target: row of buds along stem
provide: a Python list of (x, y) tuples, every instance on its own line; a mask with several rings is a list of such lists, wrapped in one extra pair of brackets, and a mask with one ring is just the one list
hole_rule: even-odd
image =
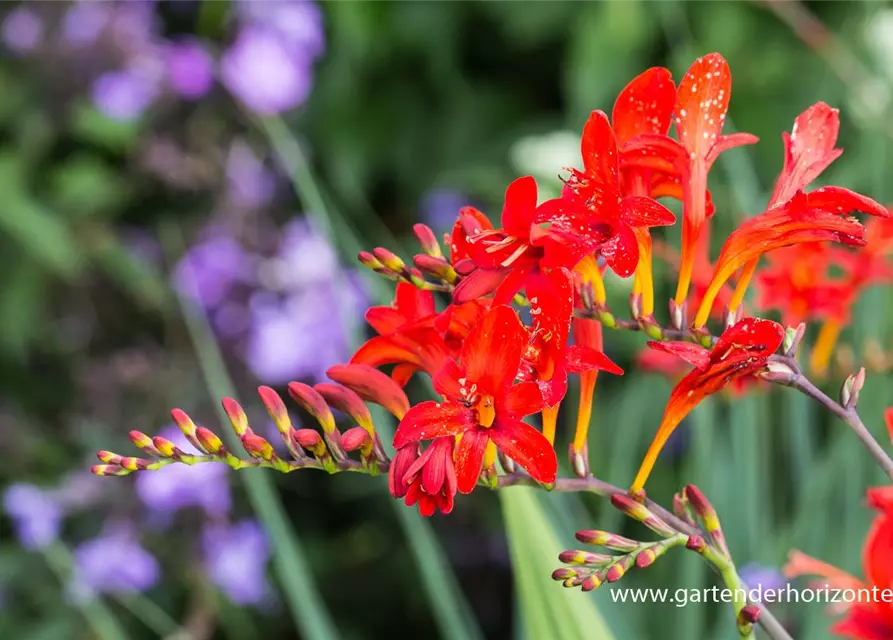
[[(130, 439), (146, 457), (127, 457), (108, 451), (99, 451), (98, 456), (102, 463), (92, 467), (93, 474), (105, 476), (124, 476), (136, 471), (155, 470), (173, 463), (192, 465), (208, 462), (221, 462), (233, 468), (262, 467), (287, 472), (303, 468), (317, 468), (333, 473), (348, 470), (359, 471), (375, 475), (387, 468), (389, 461), (373, 423), (367, 401), (380, 404), (399, 417), (406, 411), (409, 402), (397, 385), (369, 384), (369, 376), (385, 375), (376, 370), (360, 365), (339, 365), (330, 369), (328, 375), (335, 382), (324, 382), (312, 386), (298, 382), (288, 383), (288, 393), (318, 424), (321, 429), (295, 428), (282, 397), (272, 387), (260, 386), (258, 393), (284, 444), (288, 457), (281, 457), (268, 440), (254, 431), (242, 406), (232, 398), (222, 399), (222, 406), (234, 435), (247, 457), (235, 455), (219, 436), (209, 429), (198, 425), (182, 410), (174, 409), (170, 415), (194, 451), (185, 451), (169, 440), (159, 436), (151, 437), (139, 431), (130, 431)], [(356, 425), (342, 433), (338, 428), (332, 409), (342, 412)]]
[[(444, 255), (434, 232), (425, 224), (415, 224), (413, 230), (423, 252), (413, 256), (412, 267), (408, 265), (398, 256), (388, 249), (380, 247), (374, 249), (370, 252), (362, 251), (357, 255), (361, 263), (375, 272), (392, 280), (407, 282), (422, 290), (439, 291), (451, 291), (459, 276)], [(429, 276), (440, 282), (431, 282), (424, 277)]]

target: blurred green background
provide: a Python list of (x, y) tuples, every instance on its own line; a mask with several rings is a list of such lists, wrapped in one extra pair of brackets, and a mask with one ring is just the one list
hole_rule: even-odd
[[(753, 2), (326, 2), (286, 25), (306, 49), (296, 70), (266, 48), (234, 60), (247, 30), (276, 27), (272, 2), (102, 2), (105, 19), (70, 13), (78, 2), (4, 3), (0, 98), (0, 483), (39, 486), (47, 509), (63, 511), (53, 543), (23, 549), (19, 508), (0, 521), (0, 635), (4, 638), (376, 638), (399, 632), (414, 638), (735, 638), (731, 609), (719, 605), (613, 604), (606, 588), (591, 595), (561, 589), (548, 575), (577, 529), (600, 528), (637, 537), (648, 535), (594, 496), (538, 495), (521, 488), (462, 497), (452, 515), (425, 520), (389, 498), (384, 478), (245, 472), (224, 476), (232, 491), (232, 508), (149, 509), (134, 480), (84, 476), (99, 448), (129, 454), (128, 429), (154, 434), (170, 423), (167, 409), (180, 406), (202, 424), (217, 426), (216, 399), (233, 394), (257, 417), (260, 403), (252, 391), (260, 382), (280, 386), (288, 373), (310, 380), (361, 341), (365, 329), (356, 304), (389, 302), (390, 286), (353, 271), (358, 248), (411, 246), (411, 224), (422, 219), (442, 234), (461, 205), (474, 202), (496, 220), (505, 186), (516, 176), (534, 174), (546, 189), (558, 190), (560, 169), (578, 162), (579, 131), (591, 109), (609, 110), (620, 88), (648, 66), (667, 65), (677, 81), (696, 56), (719, 50), (732, 66), (733, 90), (727, 128), (757, 134), (762, 143), (725, 153), (710, 177), (716, 206), (714, 252), (740, 216), (760, 211), (783, 161), (781, 134), (807, 106), (821, 99), (842, 110), (841, 157), (822, 178), (887, 202), (893, 67), (893, 8), (885, 2), (787, 2), (776, 9), (795, 22), (809, 12), (830, 30), (831, 38), (800, 34), (769, 5)], [(775, 389), (735, 398), (714, 397), (694, 412), (659, 463), (648, 489), (664, 505), (683, 484), (696, 483), (717, 506), (735, 561), (773, 580), (792, 546), (861, 576), (860, 549), (872, 515), (862, 502), (866, 487), (884, 481), (854, 436), (792, 391)], [(629, 372), (622, 378), (601, 377), (589, 449), (594, 474), (619, 486), (628, 484), (659, 421), (672, 381), (634, 370), (642, 336), (606, 332), (606, 351)], [(157, 565), (147, 586), (79, 599), (70, 588), (87, 543), (120, 522)], [(890, 345), (889, 291), (875, 288), (861, 300), (842, 344), (858, 363)], [(622, 586), (707, 587), (716, 579), (693, 554), (678, 552), (624, 578)], [(230, 238), (233, 245), (198, 261), (203, 274), (228, 281), (225, 306), (194, 305), (177, 276), (187, 256), (209, 238)], [(253, 548), (212, 562), (199, 530), (255, 518), (266, 529), (271, 558)], [(772, 606), (796, 638), (826, 638), (830, 620), (820, 603)], [(874, 371), (861, 396), (862, 415), (881, 442), (889, 375)], [(222, 561), (226, 575), (259, 572), (270, 588), (243, 603), (214, 576)], [(96, 590), (124, 574), (132, 556), (101, 552)], [(623, 310), (629, 282), (608, 280), (613, 308)], [(658, 268), (658, 316), (671, 292), (671, 274)], [(186, 42), (200, 50), (179, 67), (170, 44)], [(266, 292), (293, 305), (273, 323)], [(233, 254), (253, 275), (221, 274)], [(834, 370), (826, 383), (832, 392), (847, 371)], [(558, 451), (565, 448), (571, 425), (560, 426)], [(202, 71), (215, 74), (202, 86), (191, 86)], [(284, 237), (301, 228), (286, 257)], [(104, 76), (126, 68), (130, 78)], [(665, 238), (678, 243), (678, 225)]]

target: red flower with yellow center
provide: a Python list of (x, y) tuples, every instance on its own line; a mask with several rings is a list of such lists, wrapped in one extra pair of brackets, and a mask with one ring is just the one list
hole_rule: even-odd
[(403, 416), (394, 438), (394, 447), (398, 449), (415, 442), (449, 436), (461, 436), (455, 453), (458, 490), (464, 494), (472, 491), (483, 469), (484, 457), (490, 442), (526, 469), (535, 480), (545, 483), (554, 482), (557, 471), (557, 459), (553, 447), (537, 429), (521, 421), (522, 417), (539, 412), (543, 406), (542, 395), (537, 385), (531, 382), (514, 383), (519, 370), (522, 354), (528, 341), (528, 334), (515, 312), (509, 306), (499, 305), (491, 309), (465, 340), (458, 363), (450, 359), (434, 379), (435, 388), (445, 401), (427, 401), (414, 406)]
[(673, 389), (661, 423), (643, 461), (630, 490), (635, 493), (643, 488), (664, 445), (681, 421), (707, 396), (719, 391), (736, 378), (754, 374), (766, 366), (767, 360), (780, 346), (785, 335), (782, 326), (772, 321), (754, 318), (745, 318), (726, 330), (711, 350), (686, 342), (649, 342), (650, 347), (673, 353), (695, 367)]

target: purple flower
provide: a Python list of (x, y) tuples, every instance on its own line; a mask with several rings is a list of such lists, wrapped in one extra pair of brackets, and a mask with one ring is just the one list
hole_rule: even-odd
[(213, 84), (214, 64), (213, 58), (200, 42), (192, 40), (185, 41), (170, 44), (167, 48), (166, 57), (168, 75), (171, 86), (183, 98), (194, 100), (204, 96), (211, 88)]
[(203, 542), (206, 570), (212, 582), (234, 603), (238, 605), (259, 604), (270, 591), (270, 587), (266, 579), (266, 566), (270, 555), (265, 534), (256, 521), (244, 521), (231, 525), (208, 525), (203, 532)]
[(245, 18), (276, 33), (298, 54), (316, 58), (323, 54), (325, 44), (321, 11), (316, 4), (303, 0), (271, 0), (263, 2), (257, 2), (253, 0), (244, 0), (239, 3), (238, 7)]
[(264, 206), (270, 202), (275, 192), (276, 183), (274, 175), (266, 169), (263, 162), (257, 158), (249, 145), (241, 140), (236, 140), (230, 148), (226, 165), (226, 171), (228, 183), (228, 194), (231, 201), (237, 205), (250, 209)]
[(216, 231), (206, 240), (192, 247), (182, 258), (175, 269), (174, 278), (175, 284), (180, 291), (205, 307), (211, 309), (220, 304), (233, 286), (238, 283), (251, 281), (253, 262), (253, 256), (244, 250), (236, 240)]
[(296, 56), (284, 40), (271, 30), (254, 26), (243, 28), (237, 39), (221, 58), (220, 72), (223, 85), (250, 109), (262, 115), (272, 115), (295, 108), (305, 101), (312, 85), (312, 60), (308, 57)]
[(25, 483), (17, 483), (9, 487), (5, 492), (3, 498), (3, 508), (13, 521), (16, 535), (23, 548), (30, 549), (37, 549), (45, 547), (55, 541), (59, 534), (63, 515), (61, 507), (56, 499), (48, 492), (34, 485)]
[(93, 44), (109, 23), (114, 7), (110, 2), (74, 2), (67, 10), (62, 19), (61, 27), (63, 38), (70, 44), (76, 47), (82, 47)]
[[(193, 466), (178, 464), (172, 464), (154, 471), (137, 474), (135, 485), (137, 495), (146, 506), (154, 511), (170, 514), (185, 508), (196, 507), (203, 509), (210, 517), (221, 517), (229, 512), (231, 505), (231, 497), (226, 464), (203, 463)], [(198, 453), (176, 426), (169, 426), (159, 434), (169, 440), (186, 453)]]
[(2, 31), (0, 31), (0, 37), (9, 49), (18, 54), (25, 54), (39, 46), (43, 39), (44, 33), (44, 23), (38, 15), (24, 6), (20, 6), (8, 14), (2, 25)]
[(458, 216), (459, 210), (469, 204), (467, 197), (461, 192), (450, 189), (434, 189), (425, 194), (420, 203), (421, 215), (422, 220), (436, 232), (442, 233), (451, 231)]
[(133, 593), (145, 591), (155, 585), (159, 579), (160, 569), (154, 557), (140, 545), (131, 528), (127, 526), (107, 527), (100, 536), (77, 547), (74, 552), (74, 573), (69, 588), (69, 593), (76, 602), (84, 602), (101, 593)]
[(127, 121), (136, 119), (148, 108), (158, 95), (158, 87), (153, 78), (137, 69), (129, 69), (105, 72), (95, 80), (92, 90), (92, 98), (98, 109), (114, 120)]
[(772, 591), (779, 591), (785, 588), (787, 584), (787, 580), (778, 568), (754, 563), (749, 563), (739, 568), (739, 575), (742, 581), (747, 585), (748, 589), (756, 590), (760, 593), (764, 593)]

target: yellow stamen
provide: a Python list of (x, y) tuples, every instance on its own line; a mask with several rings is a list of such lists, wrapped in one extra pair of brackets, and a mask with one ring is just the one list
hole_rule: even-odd
[(496, 414), (493, 397), (488, 395), (482, 395), (475, 406), (478, 416), (478, 421), (480, 425), (487, 428), (491, 427), (495, 419)]
[(822, 326), (811, 354), (810, 359), (810, 368), (815, 373), (823, 373), (827, 370), (833, 350), (835, 346), (841, 330), (840, 324), (834, 320), (828, 320)]
[(495, 444), (492, 440), (489, 440), (485, 450), (483, 465), (483, 467), (485, 470), (490, 468), (494, 466), (497, 456), (497, 448)]
[(600, 269), (594, 256), (585, 256), (576, 266), (575, 269), (581, 276), (584, 284), (592, 285), (596, 303), (603, 306), (606, 302), (606, 290)]
[(736, 311), (742, 302), (747, 288), (754, 274), (756, 268), (758, 264), (758, 260), (753, 260), (744, 267), (738, 280), (732, 297), (729, 304), (729, 311), (732, 312)]
[(543, 434), (550, 444), (554, 444), (556, 431), (557, 419), (560, 403), (559, 403), (552, 407), (545, 407), (542, 411)]
[(586, 446), (592, 410), (592, 404), (596, 383), (598, 370), (584, 371), (580, 375), (580, 395), (574, 440), (572, 445), (575, 453), (581, 453)]

